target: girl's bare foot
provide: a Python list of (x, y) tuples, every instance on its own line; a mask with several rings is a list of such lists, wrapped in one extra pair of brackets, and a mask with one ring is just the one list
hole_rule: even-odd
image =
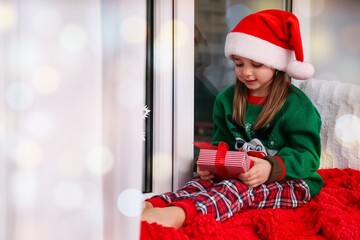
[(155, 222), (164, 226), (169, 227), (179, 228), (183, 225), (186, 216), (184, 211), (182, 208), (175, 206), (168, 206), (170, 207), (160, 208), (145, 208), (142, 214), (141, 220), (146, 221), (149, 223), (153, 223)]
[(143, 210), (143, 211), (149, 208), (153, 208), (153, 206), (150, 202), (146, 201), (144, 201)]

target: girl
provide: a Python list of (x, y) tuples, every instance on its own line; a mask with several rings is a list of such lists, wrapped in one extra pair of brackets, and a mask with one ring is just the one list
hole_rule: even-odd
[(229, 179), (218, 181), (207, 171), (197, 171), (198, 176), (174, 193), (167, 193), (147, 199), (141, 220), (178, 228), (199, 213), (212, 215), (217, 221), (224, 221), (240, 211), (251, 208), (296, 208), (306, 203), (321, 190), (323, 182), (321, 177), (316, 171), (319, 167), (321, 150), (320, 137), (321, 120), (318, 112), (309, 99), (297, 88), (289, 83), (288, 76), (304, 80), (312, 77), (314, 70), (311, 64), (303, 62), (303, 55), (299, 24), (296, 16), (291, 13), (279, 10), (265, 10), (250, 15), (241, 20), (231, 33), (227, 36), (225, 46), (225, 55), (234, 62), (234, 70), (237, 78), (235, 84), (227, 88), (217, 96), (214, 106), (213, 116), (214, 128), (213, 143), (226, 142), (230, 146), (230, 150), (255, 151), (262, 153), (264, 158), (250, 157), (254, 164), (248, 172), (240, 174), (237, 179)]

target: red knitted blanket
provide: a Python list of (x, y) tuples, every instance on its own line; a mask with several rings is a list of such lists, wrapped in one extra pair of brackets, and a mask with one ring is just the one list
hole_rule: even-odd
[(199, 215), (189, 224), (177, 230), (173, 228), (169, 228), (156, 224), (150, 224), (146, 222), (142, 222), (141, 227), (141, 240), (154, 239), (195, 239), (228, 240), (237, 239), (248, 240), (259, 239), (278, 240), (289, 239), (293, 240), (302, 239), (330, 239), (343, 240), (360, 239), (360, 171), (352, 169), (322, 169), (318, 171), (324, 179), (324, 186), (320, 193), (312, 200), (302, 207), (295, 209), (267, 209), (247, 210), (237, 214), (228, 220), (222, 223), (212, 220), (211, 217), (204, 215)]

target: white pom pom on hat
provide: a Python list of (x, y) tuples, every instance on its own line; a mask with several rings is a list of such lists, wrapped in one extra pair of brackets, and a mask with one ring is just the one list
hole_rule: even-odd
[(292, 77), (296, 79), (303, 80), (311, 78), (314, 74), (315, 71), (313, 65), (309, 63), (305, 62), (301, 62), (294, 60), (288, 64), (286, 71), (290, 77)]
[(296, 16), (289, 12), (273, 9), (265, 10), (251, 14), (242, 19), (234, 29), (227, 35), (225, 45), (225, 56), (231, 59), (233, 55), (242, 56), (276, 69), (286, 72), (289, 76), (299, 80), (303, 80), (311, 78), (314, 74), (314, 68), (310, 63), (304, 62), (304, 58), (300, 30), (299, 22)]

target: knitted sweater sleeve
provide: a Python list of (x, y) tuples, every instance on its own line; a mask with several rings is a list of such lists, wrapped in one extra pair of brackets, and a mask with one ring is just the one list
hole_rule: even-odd
[(273, 173), (272, 171), (270, 182), (282, 180), (288, 180), (302, 178), (307, 178), (314, 174), (319, 167), (320, 163), (321, 146), (320, 137), (321, 119), (319, 113), (310, 101), (309, 101), (302, 104), (300, 107), (293, 111), (289, 111), (284, 114), (282, 118), (283, 124), (283, 134), (285, 134), (287, 139), (287, 144), (278, 151), (276, 155), (268, 159), (273, 166)]

